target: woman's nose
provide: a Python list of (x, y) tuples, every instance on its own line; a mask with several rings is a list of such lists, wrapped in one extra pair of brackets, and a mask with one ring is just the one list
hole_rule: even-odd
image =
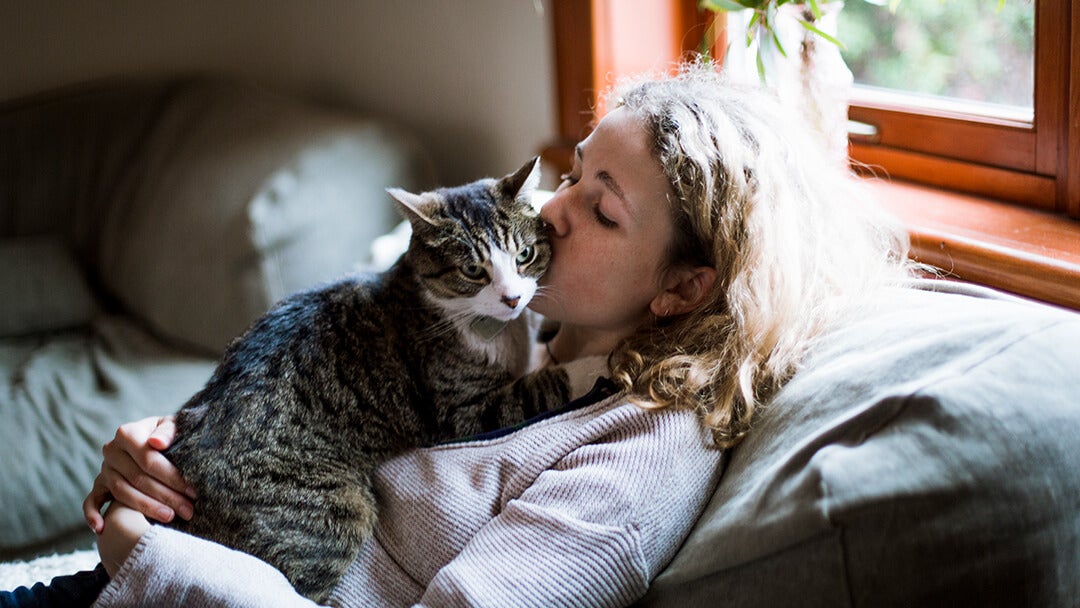
[(564, 193), (557, 193), (541, 207), (540, 214), (541, 219), (550, 226), (554, 236), (564, 236), (569, 228), (566, 213), (566, 197)]

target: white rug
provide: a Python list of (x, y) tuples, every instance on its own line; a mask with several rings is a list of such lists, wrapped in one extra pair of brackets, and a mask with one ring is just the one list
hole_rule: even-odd
[(58, 554), (40, 557), (30, 561), (20, 562), (0, 562), (0, 590), (11, 590), (21, 586), (31, 586), (37, 582), (47, 583), (55, 576), (75, 573), (84, 570), (92, 570), (100, 560), (95, 549), (87, 549), (65, 554)]

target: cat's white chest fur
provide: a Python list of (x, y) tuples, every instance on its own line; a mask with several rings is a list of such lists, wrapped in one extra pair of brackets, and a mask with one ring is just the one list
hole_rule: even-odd
[[(431, 298), (433, 304), (442, 308), (446, 311), (459, 337), (470, 350), (481, 356), (487, 365), (499, 365), (506, 369), (515, 377), (522, 376), (534, 367), (533, 348), (542, 317), (522, 306), (516, 317), (505, 321), (459, 309), (460, 300), (442, 300)], [(458, 310), (447, 310), (447, 305), (452, 302), (459, 305), (452, 307)]]
[(516, 318), (507, 322), (492, 336), (488, 333), (494, 326), (479, 330), (474, 322), (458, 328), (462, 338), (470, 349), (482, 355), (489, 365), (500, 365), (507, 369), (515, 377), (520, 377), (533, 368), (534, 364), (532, 360), (534, 349), (532, 348), (539, 325), (540, 316), (530, 311), (525, 311)]

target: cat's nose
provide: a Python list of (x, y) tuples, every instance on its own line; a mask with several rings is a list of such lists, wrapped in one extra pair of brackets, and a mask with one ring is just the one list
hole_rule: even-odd
[(520, 296), (502, 296), (501, 299), (502, 302), (512, 309), (516, 308), (516, 307), (520, 300)]

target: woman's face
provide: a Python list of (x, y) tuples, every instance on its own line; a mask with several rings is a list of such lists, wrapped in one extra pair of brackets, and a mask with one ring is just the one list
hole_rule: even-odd
[(541, 217), (550, 224), (553, 256), (550, 268), (541, 280), (541, 289), (530, 307), (545, 316), (562, 322), (603, 331), (631, 332), (649, 318), (649, 304), (661, 290), (661, 270), (674, 230), (669, 208), (671, 189), (658, 161), (652, 156), (650, 143), (640, 118), (621, 107), (606, 115), (591, 134), (577, 146), (572, 170), (565, 178), (553, 197), (541, 208)]

